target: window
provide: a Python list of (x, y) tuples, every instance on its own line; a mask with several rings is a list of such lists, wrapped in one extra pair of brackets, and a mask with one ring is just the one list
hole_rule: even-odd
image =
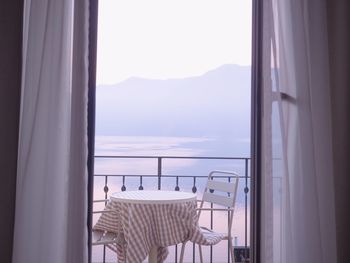
[[(204, 189), (204, 179), (208, 172), (215, 169), (234, 170), (241, 175), (237, 204), (234, 220), (233, 233), (235, 240), (236, 252), (246, 256), (250, 241), (250, 155), (251, 59), (251, 2), (243, 0), (237, 1), (147, 1), (143, 2), (129, 1), (104, 1), (99, 2), (99, 20), (97, 56), (96, 119), (94, 190), (94, 200), (108, 199), (111, 193), (122, 190), (152, 189), (179, 190), (198, 193), (199, 197)], [(204, 254), (214, 262), (228, 261), (227, 243), (220, 246), (205, 250)], [(93, 249), (92, 262), (99, 260), (115, 260), (115, 254), (104, 247)], [(224, 214), (217, 213), (207, 218), (214, 227), (220, 227), (226, 219)], [(169, 258), (178, 259), (177, 247), (171, 247)], [(94, 203), (93, 211), (103, 210), (105, 202)], [(194, 259), (199, 256), (188, 249), (186, 257)], [(95, 214), (93, 224), (99, 218), (100, 214)]]

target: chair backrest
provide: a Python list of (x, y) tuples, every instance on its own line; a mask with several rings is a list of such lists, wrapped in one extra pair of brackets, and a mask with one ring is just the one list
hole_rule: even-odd
[[(202, 209), (205, 202), (216, 204), (220, 205), (225, 207), (227, 211), (229, 216), (228, 227), (228, 238), (231, 239), (231, 233), (233, 217), (236, 198), (238, 186), (239, 179), (239, 175), (237, 173), (228, 171), (213, 171), (209, 173), (207, 183), (205, 188), (200, 206)], [(219, 174), (232, 175), (234, 176), (233, 180), (227, 181), (227, 182), (215, 180), (215, 174)], [(200, 216), (202, 210), (199, 210), (198, 216)]]
[[(237, 193), (239, 177), (238, 173), (227, 171), (213, 171), (209, 173), (207, 183), (204, 192), (202, 200), (204, 202), (208, 202), (223, 206), (230, 208), (234, 208)], [(219, 174), (234, 175), (234, 179), (230, 181), (220, 181), (216, 180), (214, 174)]]

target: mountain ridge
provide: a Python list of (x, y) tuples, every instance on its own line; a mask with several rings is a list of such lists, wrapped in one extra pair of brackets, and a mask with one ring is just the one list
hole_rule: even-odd
[(221, 141), (230, 140), (235, 137), (240, 140), (249, 138), (250, 132), (250, 67), (230, 64), (225, 64), (202, 75), (183, 79), (155, 80), (136, 78), (103, 88), (99, 87), (97, 91), (96, 102), (96, 135), (125, 136), (180, 136), (203, 137), (214, 137)]
[(112, 84), (103, 84), (97, 85), (97, 87), (102, 88), (120, 86), (122, 86), (131, 82), (144, 81), (153, 81), (157, 82), (172, 81), (181, 81), (185, 80), (201, 78), (206, 76), (208, 75), (215, 74), (218, 72), (220, 72), (235, 69), (240, 69), (238, 70), (245, 69), (249, 69), (250, 71), (251, 66), (243, 66), (235, 64), (224, 64), (220, 66), (219, 66), (201, 74), (190, 77), (176, 78), (166, 78), (162, 79), (150, 78), (138, 77), (136, 76), (130, 77), (118, 83)]

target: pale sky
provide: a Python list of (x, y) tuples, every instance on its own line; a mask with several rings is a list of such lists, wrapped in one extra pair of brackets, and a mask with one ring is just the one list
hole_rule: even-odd
[(200, 75), (223, 64), (251, 65), (251, 0), (99, 0), (99, 7), (98, 47), (97, 64), (97, 84), (114, 84), (131, 77), (140, 77), (154, 79), (183, 78)]

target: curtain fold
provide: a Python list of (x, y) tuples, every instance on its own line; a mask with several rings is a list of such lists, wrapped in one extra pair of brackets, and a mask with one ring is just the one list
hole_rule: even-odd
[(264, 42), (263, 47), (265, 67), (263, 89), (263, 126), (263, 146), (262, 197), (265, 211), (262, 216), (262, 227), (267, 232), (262, 234), (262, 262), (319, 262), (337, 262), (336, 251), (333, 160), (332, 146), (330, 90), (329, 79), (328, 42), (326, 4), (324, 0), (313, 1), (291, 0), (264, 0), (263, 28)]
[(88, 72), (88, 0), (69, 0), (51, 1), (27, 0), (24, 5), (22, 87), (17, 184), (13, 262), (45, 263), (50, 262), (87, 262), (88, 247), (87, 236), (88, 231), (87, 224), (87, 94)]

